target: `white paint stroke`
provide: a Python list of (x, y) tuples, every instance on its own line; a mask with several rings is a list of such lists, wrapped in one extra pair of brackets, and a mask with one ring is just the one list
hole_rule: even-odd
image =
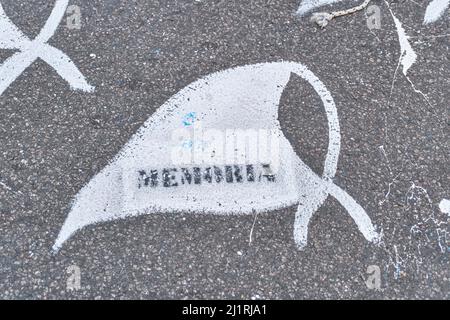
[(450, 0), (433, 0), (427, 7), (423, 23), (426, 24), (432, 23), (436, 21), (441, 17), (442, 17), (448, 8), (450, 4)]
[(252, 242), (252, 238), (254, 229), (256, 223), (257, 215), (258, 217), (258, 212), (256, 212), (254, 218), (250, 232), (249, 237), (249, 244), (250, 246)]
[(338, 2), (342, 2), (344, 0), (303, 0), (300, 5), (296, 13), (297, 15), (302, 16), (306, 15), (306, 14), (315, 9), (323, 6), (333, 4)]
[[(187, 212), (225, 215), (232, 214), (253, 214), (298, 205), (294, 225), (294, 240), (300, 249), (306, 246), (309, 221), (313, 213), (322, 205), (329, 195), (335, 197), (349, 213), (367, 241), (377, 242), (380, 237), (364, 209), (347, 193), (332, 182), (337, 169), (341, 137), (337, 110), (331, 95), (323, 83), (302, 64), (293, 62), (275, 62), (243, 66), (214, 73), (192, 83), (171, 98), (150, 117), (113, 160), (84, 187), (76, 196), (71, 209), (53, 247), (53, 251), (58, 251), (66, 240), (83, 227), (93, 224), (142, 214)], [(195, 114), (201, 122), (204, 130), (211, 129), (222, 131), (228, 129), (269, 129), (276, 133), (279, 143), (279, 157), (281, 161), (274, 180), (269, 183), (253, 183), (213, 184), (205, 182), (195, 185), (180, 184), (172, 188), (155, 187), (137, 188), (137, 173), (144, 168), (173, 168), (173, 160), (170, 155), (179, 142), (171, 141), (172, 133), (187, 125), (191, 126)], [(328, 122), (328, 148), (322, 176), (315, 174), (296, 154), (292, 146), (282, 133), (278, 117), (278, 112), (281, 96), (293, 72), (309, 83), (321, 99)]]
[(396, 28), (398, 36), (400, 47), (400, 52), (401, 50), (399, 61), (403, 68), (402, 70), (404, 75), (407, 76), (407, 72), (416, 61), (417, 55), (413, 49), (409, 41), (409, 38), (406, 33), (401, 23), (389, 7), (390, 12), (393, 18)]
[(69, 57), (61, 51), (51, 46), (47, 43), (54, 34), (65, 13), (69, 0), (56, 0), (55, 5), (47, 21), (36, 38), (32, 41), (20, 31), (7, 16), (1, 4), (0, 5), (0, 49), (17, 49), (19, 51), (5, 61), (0, 67), (0, 96), (34, 61), (40, 58), (52, 67), (62, 78), (68, 82), (72, 89), (92, 92), (95, 88), (88, 84), (85, 78)]
[(4, 187), (5, 189), (11, 192), (13, 192), (12, 188), (5, 184), (6, 183), (0, 182), (0, 186)]
[(326, 27), (331, 20), (337, 17), (346, 16), (344, 15), (349, 15), (362, 10), (366, 8), (369, 4), (371, 0), (364, 0), (362, 3), (356, 6), (346, 9), (338, 11), (330, 12), (318, 12), (314, 13), (311, 17), (311, 21), (315, 23), (321, 27), (322, 28)]
[(446, 199), (444, 199), (440, 202), (439, 207), (441, 212), (450, 215), (450, 200)]
[(417, 60), (417, 55), (413, 49), (409, 41), (409, 37), (406, 33), (401, 22), (394, 14), (390, 7), (389, 3), (386, 0), (385, 2), (393, 18), (396, 28), (398, 36), (400, 47), (400, 55), (397, 67), (394, 73), (393, 80), (391, 86), (391, 96), (393, 91), (396, 75), (401, 64), (402, 68), (402, 71), (407, 80), (410, 84), (413, 90), (418, 94), (420, 94), (430, 107), (432, 107), (432, 105), (426, 94), (416, 87), (413, 81), (408, 77), (407, 73), (412, 66)]

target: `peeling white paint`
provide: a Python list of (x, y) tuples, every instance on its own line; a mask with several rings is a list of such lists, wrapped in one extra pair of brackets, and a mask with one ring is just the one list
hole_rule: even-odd
[(450, 4), (450, 0), (433, 0), (427, 7), (423, 23), (426, 24), (432, 23), (436, 21), (441, 17), (442, 17), (447, 10)]
[(53, 9), (47, 21), (36, 38), (32, 41), (20, 31), (7, 16), (1, 4), (0, 5), (0, 49), (17, 49), (19, 51), (5, 61), (0, 67), (0, 96), (34, 61), (40, 58), (50, 65), (64, 79), (69, 83), (72, 89), (76, 89), (88, 92), (92, 92), (95, 88), (88, 84), (84, 77), (72, 61), (66, 54), (47, 43), (54, 34), (65, 13), (69, 0), (57, 0)]
[[(153, 114), (108, 166), (93, 178), (79, 193), (53, 247), (56, 252), (74, 232), (88, 225), (141, 214), (186, 212), (220, 214), (253, 214), (298, 204), (294, 226), (294, 238), (299, 248), (306, 246), (309, 221), (314, 212), (322, 205), (329, 195), (335, 197), (347, 210), (366, 239), (375, 243), (380, 237), (365, 211), (352, 197), (332, 182), (336, 171), (340, 148), (340, 131), (337, 111), (332, 96), (321, 81), (302, 64), (290, 62), (278, 62), (243, 66), (212, 74), (190, 84), (170, 99)], [(194, 119), (201, 121), (204, 129), (251, 128), (268, 128), (275, 131), (280, 139), (279, 148), (280, 165), (272, 182), (255, 184), (241, 183), (213, 185), (205, 182), (198, 185), (185, 185), (172, 188), (148, 188), (143, 190), (136, 187), (136, 173), (143, 167), (161, 168), (174, 165), (170, 155), (173, 147), (179, 146), (170, 139), (173, 132), (186, 125), (190, 126)], [(328, 121), (329, 143), (322, 176), (317, 175), (301, 161), (281, 131), (278, 115), (279, 100), (292, 74), (297, 74), (312, 86), (322, 101)]]

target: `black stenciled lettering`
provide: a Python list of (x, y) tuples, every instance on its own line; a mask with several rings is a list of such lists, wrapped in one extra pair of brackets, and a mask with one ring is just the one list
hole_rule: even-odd
[(206, 167), (203, 173), (203, 178), (206, 182), (211, 183), (212, 183), (212, 168), (210, 167), (207, 168)]
[(270, 166), (270, 164), (262, 164), (263, 172), (260, 176), (259, 180), (261, 181), (262, 178), (266, 178), (268, 182), (274, 182), (275, 180), (275, 175), (274, 175)]
[(150, 178), (149, 178), (144, 170), (140, 170), (139, 173), (139, 179), (138, 188), (141, 188), (142, 186), (142, 181), (144, 185), (144, 186), (148, 186), (148, 185)]
[(182, 168), (181, 171), (182, 172), (181, 181), (182, 184), (185, 184), (187, 180), (188, 185), (189, 183), (190, 185), (192, 180), (192, 176), (191, 174), (187, 168)]
[(221, 183), (219, 182), (223, 181), (223, 173), (221, 168), (214, 166), (214, 170), (215, 180), (217, 183)]
[(246, 166), (247, 180), (249, 182), (254, 182), (255, 180), (255, 176), (254, 169), (253, 165), (248, 165)]
[(156, 170), (151, 170), (151, 182), (150, 186), (152, 187), (156, 187), (158, 184), (158, 171)]
[(234, 168), (234, 176), (236, 180), (236, 182), (239, 182), (237, 183), (243, 182), (243, 178), (241, 174), (242, 168), (242, 167), (235, 165)]
[(233, 181), (233, 167), (231, 166), (225, 166), (226, 182), (228, 183), (232, 183)]
[(174, 180), (176, 180), (176, 176), (172, 173), (177, 171), (176, 167), (171, 169), (163, 169), (163, 175), (162, 173), (163, 179), (163, 186), (166, 187), (174, 187), (178, 186), (178, 183)]
[(196, 167), (193, 168), (194, 176), (194, 183), (197, 184), (201, 184), (201, 168), (197, 167)]
[(151, 170), (150, 172), (150, 176), (148, 176), (145, 170), (140, 170), (139, 172), (139, 176), (140, 176), (138, 188), (141, 188), (142, 186), (142, 181), (144, 186), (148, 186), (155, 187), (158, 185), (158, 171), (156, 170)]
[(147, 186), (154, 187), (161, 185), (165, 187), (175, 187), (181, 185), (189, 185), (194, 184), (199, 185), (203, 182), (210, 183), (214, 182), (219, 183), (225, 181), (228, 183), (237, 183), (261, 181), (271, 182), (275, 182), (276, 176), (272, 170), (270, 164), (263, 164), (259, 166), (253, 165), (228, 165), (221, 167), (216, 166), (204, 168), (199, 167), (185, 168), (167, 168), (159, 170), (151, 170), (149, 175), (146, 170), (138, 170), (138, 188), (147, 187)]

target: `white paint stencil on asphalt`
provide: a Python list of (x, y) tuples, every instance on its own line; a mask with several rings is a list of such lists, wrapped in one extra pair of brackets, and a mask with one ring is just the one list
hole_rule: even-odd
[[(153, 114), (110, 163), (79, 192), (53, 247), (56, 252), (74, 232), (88, 225), (142, 214), (186, 212), (220, 214), (249, 214), (298, 205), (294, 226), (294, 239), (300, 249), (307, 244), (308, 224), (313, 214), (330, 195), (337, 199), (348, 212), (365, 238), (373, 243), (380, 239), (367, 213), (350, 195), (333, 183), (339, 157), (341, 136), (337, 111), (332, 96), (322, 82), (302, 64), (290, 62), (277, 62), (243, 66), (212, 74), (192, 83), (171, 98)], [(278, 112), (281, 96), (293, 72), (309, 83), (321, 99), (328, 121), (329, 143), (322, 176), (315, 174), (296, 154), (288, 140), (283, 135), (278, 118)], [(241, 145), (235, 143), (242, 134), (247, 138), (253, 134), (257, 140), (247, 139), (258, 144), (257, 156), (237, 159), (239, 154), (249, 154), (252, 143)], [(233, 142), (229, 146), (224, 140)]]
[(7, 16), (1, 4), (0, 5), (0, 49), (17, 49), (19, 51), (5, 61), (0, 67), (0, 95), (36, 60), (40, 58), (56, 70), (59, 75), (68, 82), (71, 88), (88, 92), (92, 92), (95, 88), (88, 84), (85, 78), (67, 55), (61, 51), (51, 46), (47, 43), (54, 34), (65, 13), (69, 0), (57, 0), (53, 9), (46, 23), (36, 38), (32, 41), (20, 31)]

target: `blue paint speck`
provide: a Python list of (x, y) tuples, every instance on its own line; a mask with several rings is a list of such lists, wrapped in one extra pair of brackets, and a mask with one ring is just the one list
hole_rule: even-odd
[(192, 148), (193, 144), (193, 141), (191, 140), (187, 140), (182, 143), (182, 147), (189, 149)]
[(186, 126), (190, 126), (195, 122), (196, 118), (196, 112), (188, 112), (183, 118), (183, 125)]

